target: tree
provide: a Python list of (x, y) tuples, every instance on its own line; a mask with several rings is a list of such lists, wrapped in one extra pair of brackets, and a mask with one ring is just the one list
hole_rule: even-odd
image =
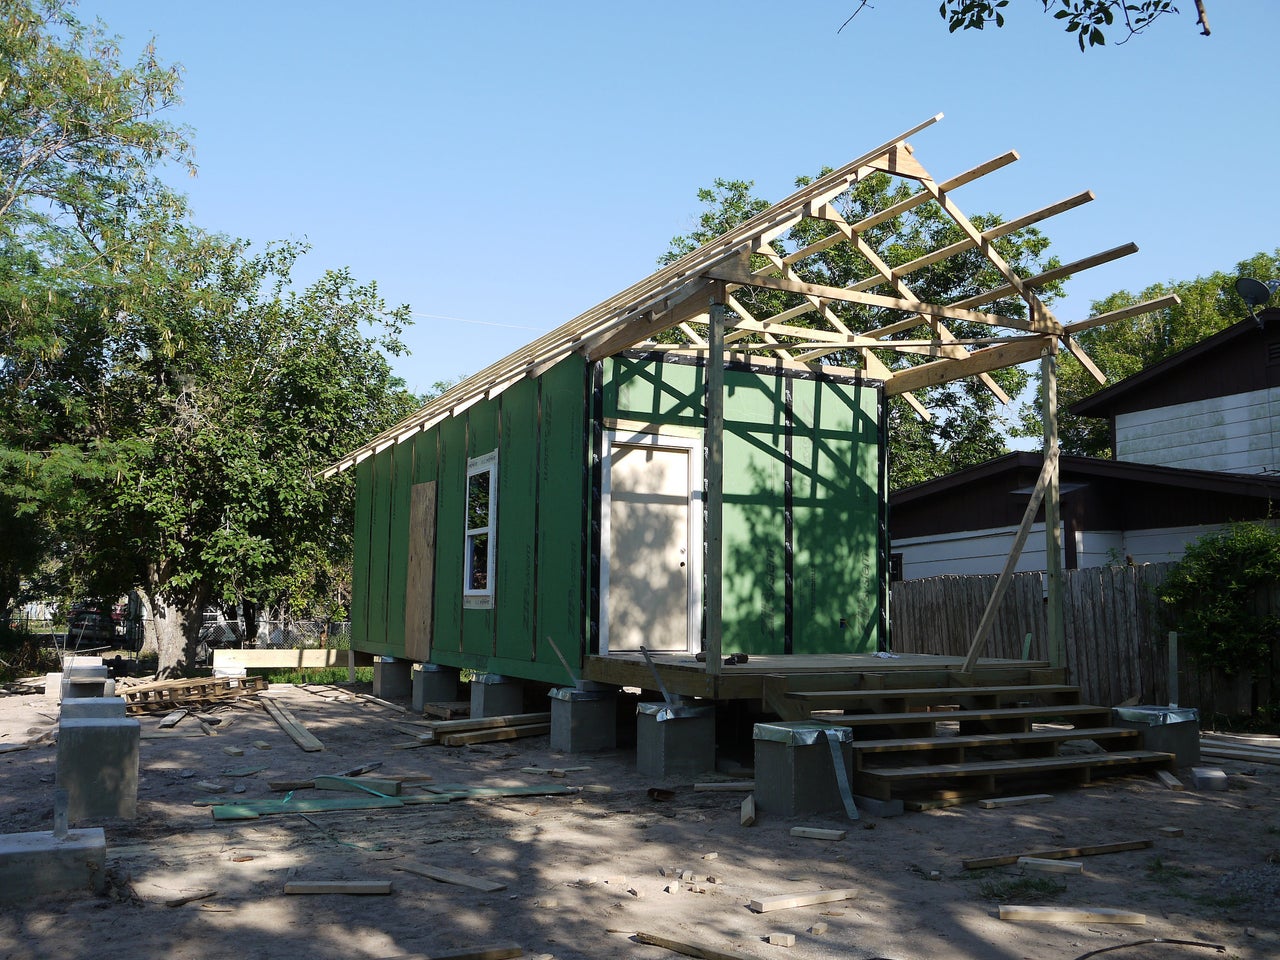
[[(890, 484), (893, 489), (941, 476), (1000, 454), (1005, 449), (999, 404), (987, 388), (973, 379), (940, 385), (917, 393), (919, 398), (936, 416), (926, 423), (899, 396), (889, 400)], [(960, 228), (932, 201), (864, 231), (862, 236), (892, 268), (964, 238)], [(660, 262), (669, 263), (767, 208), (767, 202), (753, 196), (751, 182), (717, 179), (712, 187), (698, 191), (703, 208), (691, 233), (675, 237)], [(979, 249), (971, 249), (909, 276), (906, 280), (918, 297), (929, 302), (950, 303), (1006, 283)], [(846, 244), (839, 244), (795, 264), (802, 281), (842, 287), (875, 273), (870, 264)], [(835, 202), (842, 216), (852, 224), (908, 196), (911, 188), (880, 173), (863, 180)], [(1032, 227), (998, 238), (994, 246), (1025, 277), (1056, 265), (1046, 254), (1049, 239)], [(764, 318), (800, 303), (796, 295), (751, 286), (735, 294), (754, 317)], [(835, 229), (829, 222), (806, 218), (773, 244), (783, 255), (811, 244)], [(876, 327), (880, 309), (841, 302), (829, 304), (853, 330)], [(1027, 383), (1027, 375), (1015, 367), (993, 373), (993, 378), (1009, 396), (1016, 396)], [(983, 309), (1005, 316), (1024, 318), (1025, 303), (1008, 298)], [(989, 336), (989, 327), (958, 321), (948, 323), (956, 337)], [(825, 362), (857, 367), (855, 355), (832, 354)], [(971, 218), (980, 231), (994, 226), (1000, 220), (990, 215)], [(917, 362), (900, 354), (887, 361), (892, 369)], [(1060, 292), (1055, 284), (1039, 291), (1048, 303)], [(921, 336), (919, 329), (900, 334), (904, 339)], [(761, 267), (768, 261), (757, 256), (752, 267)], [(814, 178), (800, 177), (796, 185), (804, 185)], [(788, 322), (804, 325), (803, 317)]]
[[(1238, 264), (1233, 272), (1217, 272), (1188, 281), (1172, 281), (1151, 286), (1136, 295), (1122, 289), (1091, 305), (1091, 317), (1112, 311), (1174, 292), (1182, 299), (1180, 305), (1084, 331), (1076, 339), (1112, 383), (1134, 374), (1248, 317), (1250, 310), (1235, 291), (1234, 284), (1239, 275), (1265, 279), (1280, 277), (1280, 248), (1271, 254), (1260, 253)], [(1059, 431), (1063, 453), (1106, 458), (1111, 454), (1109, 425), (1101, 418), (1072, 416), (1066, 408), (1102, 388), (1071, 355), (1062, 354), (1058, 365)], [(1038, 404), (1025, 404), (1020, 411), (1020, 424), (1014, 435), (1039, 437), (1043, 428)]]
[[(1082, 52), (1090, 47), (1105, 45), (1107, 33), (1117, 26), (1124, 32), (1122, 43), (1143, 32), (1162, 16), (1180, 12), (1171, 0), (1041, 0), (1044, 13), (1052, 13), (1054, 19), (1062, 22), (1066, 33), (1075, 36)], [(1005, 24), (1005, 10), (1009, 5), (1009, 0), (942, 0), (938, 11), (940, 16), (947, 21), (950, 32), (962, 30), (984, 30), (989, 24), (1001, 29)], [(1205, 37), (1211, 35), (1203, 0), (1194, 0), (1197, 12), (1197, 23)], [(870, 0), (862, 0), (842, 26), (841, 30), (869, 4)]]
[(3, 0), (0, 4), (0, 512), (5, 518), (0, 536), (0, 614), (7, 616), (23, 581), (30, 581), (67, 538), (58, 521), (72, 514), (77, 480), (109, 471), (116, 452), (112, 444), (68, 432), (69, 425), (92, 419), (92, 396), (61, 390), (69, 371), (92, 360), (68, 345), (86, 342), (101, 319), (91, 315), (83, 293), (104, 275), (102, 254), (119, 238), (119, 226), (143, 205), (174, 202), (153, 172), (157, 164), (170, 161), (190, 167), (190, 146), (184, 131), (157, 119), (157, 114), (176, 101), (179, 69), (162, 65), (150, 48), (130, 67), (122, 63), (118, 45), (99, 24), (81, 25), (62, 0)]

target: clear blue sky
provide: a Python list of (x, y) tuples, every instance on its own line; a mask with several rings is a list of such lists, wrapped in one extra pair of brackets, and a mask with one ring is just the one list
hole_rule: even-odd
[(1013, 147), (1023, 159), (954, 195), (964, 210), (1015, 217), (1088, 187), (1098, 199), (1048, 222), (1054, 253), (1068, 261), (1132, 240), (1140, 253), (1075, 278), (1057, 312), (1065, 322), (1086, 317), (1091, 302), (1115, 290), (1229, 269), (1255, 252), (1280, 248), (1275, 38), (1280, 35), (1280, 4), (1272, 0), (1209, 0), (1211, 38), (1199, 36), (1191, 0), (1136, 41), (1082, 54), (1035, 0), (1013, 0), (1006, 29), (949, 35), (933, 0), (877, 0), (838, 34), (858, 0), (608, 3), (223, 1), (82, 0), (80, 15), (105, 19), (131, 60), (154, 35), (161, 58), (185, 66), (184, 102), (170, 117), (195, 129), (199, 176), (182, 182), (201, 226), (255, 241), (305, 237), (313, 246), (302, 277), (343, 265), (419, 315), (397, 369), (413, 389), (473, 372), (651, 273), (671, 237), (692, 227), (698, 189), (719, 177), (754, 180), (759, 194), (774, 201), (790, 193), (795, 176), (842, 163), (940, 111), (946, 119), (912, 139), (918, 158), (941, 180)]

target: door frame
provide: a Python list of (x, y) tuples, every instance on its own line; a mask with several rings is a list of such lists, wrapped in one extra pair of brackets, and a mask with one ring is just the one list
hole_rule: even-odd
[(609, 588), (610, 578), (612, 481), (611, 476), (613, 450), (615, 446), (647, 446), (686, 452), (688, 465), (689, 511), (687, 527), (688, 586), (687, 637), (686, 652), (692, 653), (701, 649), (702, 619), (703, 488), (702, 465), (703, 441), (701, 437), (679, 436), (630, 430), (611, 430), (604, 433), (601, 467), (600, 606), (599, 610), (600, 653), (607, 656), (609, 652)]

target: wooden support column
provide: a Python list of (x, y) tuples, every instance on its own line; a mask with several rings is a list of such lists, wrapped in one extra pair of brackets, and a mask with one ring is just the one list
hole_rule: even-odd
[(715, 283), (712, 288), (708, 332), (708, 355), (705, 377), (704, 483), (704, 553), (703, 564), (704, 586), (704, 646), (707, 674), (718, 677), (722, 670), (723, 480), (724, 372), (725, 301), (726, 292), (724, 283)]
[[(1053, 456), (1044, 498), (1045, 508), (1045, 540), (1047, 603), (1046, 608), (1049, 663), (1054, 667), (1065, 667), (1065, 624), (1063, 604), (1062, 538), (1060, 516), (1060, 457)], [(1057, 367), (1057, 340), (1053, 340), (1041, 359), (1042, 411), (1045, 463), (1049, 463), (1052, 453), (1058, 450)]]

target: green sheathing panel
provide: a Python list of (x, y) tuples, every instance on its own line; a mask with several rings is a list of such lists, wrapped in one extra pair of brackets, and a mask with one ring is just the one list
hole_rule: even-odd
[(786, 432), (784, 379), (729, 369), (725, 376), (725, 404), (723, 514), (723, 552), (725, 573), (722, 592), (722, 644), (724, 653), (785, 654), (786, 618), (785, 574), (786, 570)]
[(879, 391), (858, 385), (792, 380), (793, 558), (793, 653), (875, 652), (881, 633), (880, 596), (882, 553), (880, 539), (880, 481), (878, 437)]
[(372, 512), (373, 498), (373, 458), (366, 458), (355, 466), (355, 525), (353, 549), (352, 594), (351, 620), (352, 624), (352, 645), (355, 650), (369, 651), (369, 605)]
[[(466, 458), (476, 458), (492, 452), (498, 447), (499, 434), (498, 401), (482, 401), (466, 411), (468, 441)], [(495, 652), (495, 611), (492, 607), (480, 608), (465, 608), (461, 611), (462, 627), (462, 649), (468, 653), (492, 656)], [(496, 549), (495, 562), (502, 552), (501, 525), (503, 521), (504, 505), (499, 494), (496, 506), (498, 527), (497, 535), (491, 543), (491, 549)], [(459, 493), (464, 495), (466, 462), (462, 466), (464, 481)], [(461, 553), (465, 535), (457, 539), (457, 548)], [(507, 468), (499, 460), (498, 471), (500, 476)]]
[(565, 684), (565, 670), (545, 639), (550, 636), (570, 664), (580, 670), (586, 640), (585, 603), (585, 571), (588, 560), (584, 547), (587, 487), (583, 480), (588, 466), (586, 374), (585, 360), (575, 355), (560, 362), (540, 378), (540, 412), (538, 461), (538, 520), (535, 544), (537, 555), (535, 658), (539, 679)]
[[(535, 525), (539, 519), (537, 458), (539, 382), (527, 379), (505, 391), (498, 400), (500, 422), (495, 579), (496, 656), (516, 661), (531, 661), (534, 656), (534, 632), (536, 613), (536, 582)], [(472, 611), (464, 611), (464, 618), (468, 618)]]
[(388, 578), (392, 492), (394, 467), (393, 462), (394, 449), (388, 448), (368, 458), (372, 465), (372, 496), (368, 592), (368, 633), (366, 637), (366, 650), (382, 655), (394, 655), (388, 641)]
[(444, 420), (439, 428), (440, 447), (437, 498), (437, 513), (434, 622), (432, 660), (449, 665), (459, 665), (441, 657), (448, 653), (459, 653), (462, 649), (462, 608), (464, 529), (464, 493), (467, 457), (467, 423), (465, 415)]
[(703, 427), (703, 372), (701, 367), (686, 364), (658, 363), (644, 358), (613, 357), (605, 363), (603, 417), (649, 424), (667, 424)]
[(405, 600), (407, 583), (410, 503), (414, 468), (414, 443), (405, 441), (392, 447), (392, 468), (391, 508), (389, 536), (386, 614), (386, 633), (389, 656), (405, 657)]

